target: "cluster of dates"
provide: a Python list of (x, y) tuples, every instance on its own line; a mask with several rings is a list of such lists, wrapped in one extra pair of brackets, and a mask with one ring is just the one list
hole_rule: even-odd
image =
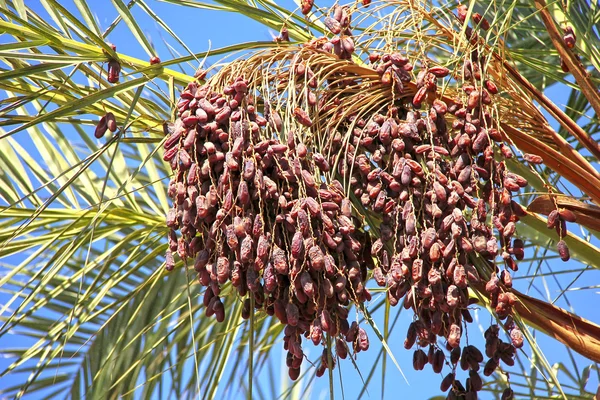
[[(495, 95), (498, 91), (496, 85), (492, 82), (488, 80), (482, 79), (482, 71), (485, 64), (485, 59), (477, 57), (476, 50), (472, 55), (472, 60), (466, 60), (463, 66), (463, 76), (464, 80), (470, 83), (464, 87), (465, 91), (475, 92), (475, 96), (482, 96), (482, 103), (488, 105), (491, 103), (490, 94)], [(564, 261), (570, 260), (570, 252), (566, 243), (563, 239), (567, 234), (567, 227), (566, 222), (576, 222), (576, 215), (568, 209), (562, 209), (558, 207), (549, 214), (547, 225), (549, 229), (555, 229), (559, 237), (559, 241), (557, 244), (557, 251), (560, 257)], [(563, 40), (568, 48), (573, 50), (576, 43), (576, 36), (571, 26), (565, 26)], [(489, 29), (489, 22), (478, 13), (472, 13), (472, 21), (475, 27), (485, 30)], [(524, 154), (523, 159), (530, 164), (541, 164), (543, 161), (542, 157), (534, 154)], [(465, 23), (468, 12), (468, 8), (464, 5), (458, 6), (457, 17), (461, 23)], [(499, 148), (502, 155), (506, 158), (510, 158), (514, 156), (511, 151), (506, 145), (499, 143)], [(479, 38), (471, 27), (467, 27), (466, 34), (471, 40), (475, 44)], [(564, 72), (568, 72), (568, 68), (561, 57), (561, 67)], [(474, 90), (479, 84), (483, 88), (480, 91)]]
[[(528, 184), (524, 178), (509, 171), (501, 159), (513, 157), (490, 114), (494, 96), (499, 92), (495, 84), (485, 76), (485, 58), (474, 49), (463, 63), (460, 80), (464, 94), (452, 102), (438, 97), (438, 82), (451, 74), (447, 67), (423, 65), (415, 79), (416, 89), (410, 105), (394, 103), (376, 113), (350, 115), (328, 132), (327, 145), (320, 153), (309, 150), (296, 131), (284, 129), (281, 116), (264, 101), (255, 105), (246, 81), (240, 77), (218, 91), (191, 83), (181, 95), (177, 120), (169, 129), (164, 158), (175, 171), (168, 192), (174, 203), (166, 221), (170, 230), (167, 268), (174, 267), (174, 251), (184, 260), (192, 259), (200, 281), (207, 289), (203, 298), (207, 313), (223, 321), (225, 309), (220, 296), (222, 285), (229, 281), (244, 300), (243, 318), (249, 318), (253, 307), (276, 317), (285, 325), (284, 339), (290, 378), (297, 379), (303, 358), (302, 337), (325, 347), (317, 373), (318, 377), (335, 364), (333, 347), (338, 358), (346, 358), (350, 350), (357, 352), (370, 347), (366, 333), (356, 322), (348, 323), (348, 304), (360, 305), (371, 297), (364, 285), (370, 268), (377, 285), (384, 287), (391, 306), (403, 301), (403, 306), (416, 312), (404, 344), (407, 349), (415, 348), (412, 365), (419, 370), (431, 363), (434, 372), (441, 373), (445, 365), (451, 369), (440, 385), (450, 398), (476, 398), (483, 385), (479, 370), (489, 377), (502, 363), (513, 366), (515, 351), (523, 345), (523, 335), (510, 316), (517, 297), (511, 292), (512, 276), (524, 254), (524, 243), (515, 236), (516, 224), (525, 212), (511, 197)], [(316, 88), (325, 83), (333, 89), (357, 83), (351, 78), (321, 82), (305, 62), (293, 62), (299, 95), (306, 107), (284, 110), (294, 118), (299, 129), (313, 129), (314, 112), (324, 114), (341, 106), (343, 95), (329, 103), (327, 91), (318, 99)], [(491, 306), (510, 334), (510, 343), (499, 339), (500, 326), (492, 324), (485, 334), (485, 352), (463, 342), (464, 328), (471, 321), (469, 287), (484, 288), (490, 294)], [(401, 98), (413, 78), (413, 65), (401, 53), (372, 54), (368, 57), (383, 84)], [(335, 38), (315, 40), (311, 47), (336, 54), (340, 59), (350, 59), (354, 51), (348, 8), (336, 6), (324, 22)], [(321, 180), (324, 175), (335, 175), (349, 184), (351, 192), (377, 222), (378, 239), (372, 244), (340, 182), (333, 178), (328, 185)], [(574, 219), (566, 210), (557, 210), (548, 221), (563, 237), (566, 232), (565, 222)], [(491, 266), (501, 257), (504, 267), (494, 269), (484, 281), (471, 261), (478, 256)], [(464, 385), (455, 377), (458, 366), (469, 373)], [(487, 29), (487, 21), (476, 13), (473, 20), (482, 29)], [(563, 259), (568, 259), (568, 250), (562, 240), (558, 247)], [(526, 155), (526, 162), (540, 163), (539, 156)], [(459, 19), (466, 15), (464, 7), (459, 9)], [(502, 398), (512, 398), (510, 388)], [(438, 338), (445, 339), (445, 346), (439, 346)], [(466, 35), (476, 37), (470, 28)]]
[[(348, 352), (347, 341), (355, 352), (368, 349), (369, 344), (366, 332), (355, 323), (349, 325), (347, 304), (361, 303), (372, 298), (364, 285), (367, 277), (367, 266), (371, 265), (369, 238), (361, 229), (363, 224), (353, 215), (350, 201), (344, 197), (342, 185), (337, 181), (321, 183), (320, 174), (330, 168), (322, 155), (308, 150), (293, 131), (283, 133), (281, 116), (267, 104), (258, 112), (246, 81), (240, 77), (220, 91), (191, 82), (182, 94), (178, 106), (178, 119), (168, 127), (163, 160), (170, 163), (174, 174), (167, 193), (174, 203), (167, 216), (167, 225), (170, 229), (167, 269), (174, 268), (173, 252), (185, 261), (192, 260), (201, 284), (206, 287), (204, 302), (207, 316), (215, 315), (219, 322), (225, 318), (225, 308), (220, 296), (223, 285), (230, 282), (244, 300), (242, 316), (249, 319), (253, 306), (277, 317), (285, 326), (284, 346), (288, 353), (289, 376), (294, 379), (298, 378), (304, 355), (302, 348), (303, 337), (325, 347), (327, 335), (335, 340), (336, 355), (344, 359)], [(295, 117), (306, 125), (311, 124), (306, 113), (297, 108)], [(331, 362), (324, 361), (317, 372), (322, 374)], [(325, 348), (324, 359), (330, 359), (330, 348)], [(285, 142), (277, 138), (287, 135)]]
[(331, 10), (331, 15), (324, 18), (323, 23), (332, 34), (337, 35), (329, 39), (324, 37), (311, 41), (307, 45), (337, 56), (338, 58), (350, 60), (355, 50), (355, 45), (350, 26), (352, 15), (349, 6), (342, 6), (335, 4)]
[[(517, 298), (509, 291), (512, 285), (511, 271), (518, 269), (516, 261), (523, 258), (523, 241), (514, 238), (516, 223), (525, 212), (511, 197), (528, 183), (524, 178), (507, 170), (504, 163), (495, 159), (494, 150), (504, 138), (497, 130), (487, 109), (497, 91), (493, 83), (482, 78), (480, 59), (475, 51), (464, 67), (464, 101), (455, 101), (449, 104), (436, 97), (437, 80), (448, 76), (449, 70), (440, 66), (424, 67), (417, 76), (412, 111), (393, 107), (369, 117), (351, 115), (339, 129), (350, 134), (350, 143), (344, 142), (342, 133), (333, 134), (328, 154), (344, 154), (337, 170), (350, 184), (354, 194), (368, 211), (380, 217), (379, 238), (371, 245), (371, 254), (378, 262), (372, 274), (378, 285), (386, 288), (389, 301), (393, 306), (403, 299), (405, 308), (415, 310), (416, 318), (409, 327), (405, 345), (407, 349), (417, 346), (413, 359), (414, 368), (421, 369), (429, 362), (437, 373), (447, 364), (453, 369), (442, 385), (443, 390), (453, 388), (448, 397), (462, 395), (475, 398), (483, 383), (478, 373), (484, 355), (474, 346), (461, 346), (464, 322), (472, 322), (468, 287), (484, 283), (471, 261), (474, 252), (490, 263), (502, 256), (505, 267), (500, 273), (493, 273), (485, 286), (498, 317), (505, 320)], [(406, 58), (397, 53), (370, 56), (383, 85), (391, 86), (400, 93), (412, 67)], [(514, 324), (510, 326), (512, 342), (496, 346), (484, 372), (488, 376), (502, 361), (512, 366), (515, 348), (522, 346), (522, 334)], [(461, 367), (470, 371), (465, 387), (455, 378), (454, 371), (459, 362)], [(449, 358), (438, 344), (437, 336), (445, 338)]]

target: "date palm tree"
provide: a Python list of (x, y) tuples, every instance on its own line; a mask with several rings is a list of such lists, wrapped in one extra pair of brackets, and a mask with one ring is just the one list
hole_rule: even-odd
[[(453, 323), (459, 331), (469, 326), (468, 347), (490, 348), (482, 332), (493, 324), (507, 343), (526, 340), (513, 361), (485, 374), (483, 396), (507, 398), (509, 386), (517, 398), (595, 398), (600, 356), (600, 326), (592, 321), (596, 270), (600, 267), (600, 187), (598, 131), (600, 55), (598, 51), (600, 11), (594, 2), (515, 1), (455, 3), (403, 0), (350, 2), (346, 7), (303, 0), (285, 6), (269, 0), (158, 1), (0, 1), (0, 114), (0, 256), (2, 260), (0, 320), (0, 386), (3, 396), (19, 398), (217, 398), (306, 398), (322, 389), (331, 397), (386, 396), (386, 383), (424, 366), (419, 353), (401, 349), (409, 322), (423, 319), (417, 276), (407, 270), (406, 288), (399, 298), (390, 295), (389, 260), (402, 250), (385, 235), (401, 191), (386, 199), (368, 175), (340, 167), (362, 157), (379, 180), (387, 159), (382, 123), (376, 128), (383, 147), (376, 147), (359, 132), (384, 115), (405, 125), (421, 109), (424, 133), (446, 113), (448, 128), (460, 133), (481, 123), (460, 115), (461, 106), (470, 111), (469, 101), (484, 102), (490, 128), (472, 140), (485, 141), (488, 161), (508, 171), (509, 200), (520, 205), (517, 219), (501, 222), (491, 203), (483, 206), (483, 222), (499, 233), (500, 251), (474, 251), (470, 237), (462, 250), (469, 274), (466, 314), (478, 317), (472, 324)], [(178, 258), (177, 235), (166, 218), (174, 204), (180, 164), (170, 162), (168, 142), (186, 123), (188, 104), (202, 84), (219, 93), (254, 93), (242, 100), (262, 114), (271, 144), (287, 152), (294, 143), (308, 143), (310, 158), (302, 164), (326, 186), (338, 181), (361, 239), (358, 249), (382, 247), (360, 255), (367, 294), (350, 293), (347, 309), (371, 337), (370, 358), (357, 351), (370, 346), (349, 342), (321, 360), (323, 378), (317, 378), (321, 348), (312, 349), (293, 383), (282, 370), (281, 341), (289, 336), (273, 311), (228, 282), (218, 294), (225, 306), (217, 321), (203, 302), (205, 288), (192, 259)], [(196, 52), (181, 38), (192, 28), (167, 22), (170, 16), (188, 16), (198, 22), (222, 12), (249, 19), (257, 31), (279, 32), (275, 40), (242, 42)], [(410, 197), (420, 182), (417, 170), (429, 168), (422, 185), (438, 184), (434, 164), (458, 159), (459, 137), (452, 132), (443, 139), (407, 137), (398, 153), (413, 154), (401, 159), (409, 174)], [(444, 357), (437, 363), (463, 380), (469, 375), (451, 363), (452, 329), (446, 329), (434, 345)], [(423, 235), (434, 203), (451, 192), (443, 188), (421, 209)], [(431, 266), (438, 257), (429, 248), (449, 244), (437, 235), (423, 257)], [(146, 32), (158, 31), (163, 43), (155, 46)], [(442, 396), (464, 396), (457, 383)], [(335, 335), (323, 335), (324, 347), (334, 348)], [(462, 197), (465, 218), (476, 214), (477, 206), (466, 208)], [(100, 4), (107, 19), (100, 22), (94, 9)], [(485, 173), (475, 154), (473, 170)], [(422, 396), (443, 395), (436, 387)], [(417, 373), (430, 380), (430, 368)], [(513, 235), (524, 246), (510, 245)], [(235, 81), (250, 88), (232, 89)], [(330, 203), (314, 215), (327, 214)], [(133, 56), (139, 47), (147, 54)], [(475, 192), (485, 184), (474, 182)]]

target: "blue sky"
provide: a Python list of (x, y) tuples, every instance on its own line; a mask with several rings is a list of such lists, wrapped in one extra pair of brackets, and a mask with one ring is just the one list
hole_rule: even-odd
[[(160, 15), (190, 48), (193, 52), (201, 52), (240, 42), (270, 40), (275, 33), (247, 18), (231, 13), (199, 9), (176, 7), (163, 2), (147, 1), (153, 10)], [(403, 349), (404, 336), (413, 314), (403, 309), (397, 321), (397, 326), (389, 340), (389, 345), (409, 384), (388, 356), (386, 372), (382, 375), (382, 366), (380, 361), (369, 388), (366, 398), (381, 399), (383, 386), (386, 398), (404, 398), (425, 399), (439, 394), (439, 384), (442, 377), (434, 375), (429, 366), (419, 372), (412, 370), (412, 352)], [(341, 363), (342, 381), (336, 370), (334, 375), (336, 398), (341, 398), (343, 392), (346, 399), (355, 399), (363, 386), (361, 375), (365, 379), (380, 350), (375, 334), (368, 329), (371, 342), (371, 349), (358, 355), (357, 364), (360, 369), (360, 375), (349, 360)], [(567, 309), (572, 306), (580, 315), (593, 321), (600, 321), (600, 310), (595, 306), (597, 299), (597, 290), (579, 290), (568, 292), (568, 304), (563, 296), (556, 304)], [(162, 39), (165, 35), (151, 18), (135, 7), (133, 11), (148, 38), (157, 49), (157, 55), (164, 61), (172, 58)], [(147, 59), (147, 55), (122, 23), (109, 37), (109, 41), (117, 45), (118, 51), (131, 56)], [(527, 273), (527, 266), (523, 265), (516, 277), (515, 286), (521, 291), (531, 293), (534, 297), (555, 299), (560, 291), (558, 284), (550, 277), (545, 284), (545, 290), (538, 291), (528, 288), (529, 279), (517, 279)], [(551, 363), (558, 362), (571, 363), (564, 346), (540, 334), (539, 341)], [(90, 2), (102, 29), (108, 27), (117, 14), (109, 0), (95, 0)], [(475, 312), (476, 322), (470, 326), (469, 337), (474, 343), (481, 343), (482, 333), (490, 323), (489, 314), (484, 310)], [(309, 398), (328, 398), (329, 383), (326, 377), (317, 380)], [(569, 93), (565, 86), (557, 85), (546, 93), (561, 107), (566, 101)], [(566, 264), (553, 259), (538, 266), (544, 272), (572, 269), (574, 261)], [(598, 283), (598, 272), (594, 272), (585, 275), (585, 279), (594, 278), (593, 282), (576, 281), (574, 288)], [(0, 340), (2, 346), (22, 344), (22, 338), (16, 337)], [(305, 348), (310, 349), (310, 358), (315, 360), (322, 350), (306, 343)], [(37, 0), (26, 1), (36, 12), (45, 13)], [(265, 373), (256, 377), (260, 384), (269, 384), (269, 375)], [(377, 324), (383, 326), (383, 312), (376, 312), (374, 316)], [(273, 356), (278, 362), (284, 362), (280, 350), (274, 350)], [(185, 72), (191, 74), (198, 65), (191, 63)], [(560, 282), (568, 282), (572, 274), (561, 275)], [(591, 363), (577, 356), (581, 368)], [(0, 388), (8, 386), (12, 383), (5, 379), (0, 381)], [(398, 307), (391, 312), (392, 320), (402, 307)], [(0, 360), (0, 369), (8, 365), (6, 360)], [(492, 398), (489, 394), (483, 393), (480, 398)], [(526, 345), (524, 349), (525, 355), (531, 354)], [(9, 260), (18, 263), (20, 259)], [(174, 40), (167, 38), (172, 45)], [(184, 52), (179, 46), (175, 46), (180, 51)], [(217, 62), (210, 58), (209, 63)], [(288, 374), (282, 370), (283, 377)], [(308, 368), (306, 362), (302, 368)], [(0, 300), (5, 301), (2, 294)]]

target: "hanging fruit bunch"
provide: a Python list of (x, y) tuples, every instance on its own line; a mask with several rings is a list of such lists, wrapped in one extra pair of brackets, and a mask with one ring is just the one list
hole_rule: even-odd
[[(164, 159), (174, 170), (168, 193), (174, 203), (166, 219), (170, 230), (167, 269), (175, 267), (174, 253), (194, 268), (203, 287), (205, 312), (222, 321), (226, 314), (220, 290), (229, 281), (244, 301), (243, 318), (249, 318), (256, 308), (276, 317), (285, 325), (284, 340), (290, 377), (298, 378), (303, 357), (303, 337), (325, 348), (317, 375), (334, 366), (335, 356), (342, 358), (370, 347), (365, 329), (347, 321), (351, 303), (359, 309), (372, 297), (364, 285), (370, 275), (385, 291), (389, 303), (413, 310), (416, 316), (408, 328), (404, 346), (413, 350), (413, 367), (420, 371), (429, 363), (437, 374), (448, 368), (440, 387), (451, 398), (476, 398), (483, 385), (480, 372), (489, 377), (501, 364), (513, 366), (515, 351), (523, 345), (523, 334), (511, 316), (517, 299), (512, 292), (512, 276), (524, 254), (524, 242), (515, 237), (517, 223), (526, 213), (512, 197), (529, 183), (506, 167), (505, 159), (513, 157), (497, 117), (502, 105), (498, 86), (489, 72), (489, 55), (484, 47), (470, 46), (454, 71), (416, 53), (405, 54), (389, 46), (367, 55), (369, 66), (354, 64), (355, 44), (351, 29), (351, 8), (336, 5), (323, 21), (330, 33), (301, 47), (288, 46), (260, 53), (225, 67), (203, 85), (192, 81), (180, 96), (177, 121), (167, 126)], [(467, 324), (472, 323), (470, 289), (487, 295), (492, 310), (502, 325), (492, 324), (485, 333), (485, 351), (464, 342)], [(486, 30), (490, 24), (480, 14), (473, 14), (473, 27), (465, 30), (471, 44), (478, 41), (475, 29)], [(550, 225), (564, 234), (569, 216), (557, 211)], [(465, 24), (467, 11), (463, 5), (458, 9), (456, 21)], [(458, 368), (469, 372), (464, 385), (457, 377)], [(569, 259), (565, 243), (558, 244), (562, 259)], [(313, 2), (303, 2), (303, 12), (310, 12)], [(525, 160), (539, 163), (538, 156), (526, 155)], [(501, 340), (501, 327), (511, 340)], [(454, 87), (441, 93), (440, 84)], [(512, 398), (508, 388), (503, 398)]]
[[(502, 140), (486, 107), (492, 103), (492, 95), (483, 84), (481, 75), (465, 77), (464, 97), (448, 104), (437, 96), (437, 81), (449, 75), (447, 67), (423, 67), (416, 77), (416, 92), (412, 98), (412, 108), (401, 110), (394, 106), (365, 118), (350, 115), (340, 129), (352, 135), (337, 170), (340, 175), (349, 177), (350, 187), (367, 211), (380, 216), (379, 237), (372, 245), (372, 255), (377, 261), (373, 276), (378, 285), (385, 288), (392, 307), (402, 301), (405, 308), (414, 310), (416, 318), (409, 326), (404, 346), (408, 349), (414, 348), (413, 367), (420, 371), (428, 362), (438, 374), (446, 363), (453, 368), (441, 385), (441, 390), (474, 395), (483, 387), (479, 372), (484, 354), (473, 345), (463, 345), (464, 323), (471, 323), (469, 289), (483, 280), (472, 262), (473, 253), (490, 262), (501, 256), (505, 266), (500, 275), (493, 273), (485, 287), (491, 298), (491, 305), (500, 319), (506, 319), (517, 298), (508, 290), (512, 285), (511, 272), (517, 269), (516, 259), (523, 258), (523, 242), (513, 238), (517, 221), (524, 212), (511, 196), (527, 183), (523, 178), (508, 171), (504, 163), (494, 158), (494, 146)], [(489, 376), (502, 362), (513, 366), (515, 349), (523, 344), (522, 335), (515, 324), (510, 324), (512, 343), (504, 343), (499, 337), (497, 324), (488, 329), (489, 343), (485, 353), (490, 358), (483, 372)], [(381, 76), (380, 83), (402, 95), (406, 72), (412, 69), (406, 58), (396, 52), (381, 55), (374, 66)], [(331, 143), (329, 154), (341, 154), (343, 145), (341, 132)], [(465, 386), (455, 379), (457, 365), (470, 372)], [(465, 71), (471, 71), (473, 63), (480, 65), (475, 51), (465, 65)], [(445, 349), (438, 344), (438, 337), (445, 339)]]
[[(282, 142), (276, 136), (283, 131), (280, 113), (265, 103), (259, 113), (245, 79), (240, 76), (218, 90), (210, 85), (188, 84), (178, 105), (178, 120), (167, 128), (169, 136), (165, 142), (164, 160), (170, 163), (174, 173), (167, 192), (174, 202), (166, 221), (170, 230), (167, 269), (174, 267), (173, 252), (194, 266), (201, 284), (206, 287), (204, 302), (207, 316), (215, 315), (218, 321), (224, 321), (225, 308), (220, 295), (222, 286), (229, 281), (244, 300), (243, 317), (249, 318), (253, 306), (275, 316), (286, 326), (284, 338), (291, 378), (297, 379), (303, 358), (302, 337), (307, 337), (317, 345), (325, 343), (325, 336), (345, 338), (357, 350), (367, 350), (368, 342), (364, 329), (348, 323), (348, 304), (370, 299), (370, 294), (364, 286), (370, 261), (367, 235), (361, 231), (362, 223), (352, 215), (351, 202), (344, 196), (341, 184), (335, 180), (328, 184), (321, 182), (320, 174), (329, 168), (321, 155), (308, 150), (306, 145), (297, 139), (294, 131), (287, 132), (287, 140)], [(304, 111), (298, 109), (293, 111), (300, 124), (307, 127), (312, 123)], [(338, 344), (338, 355), (347, 350), (344, 345)], [(324, 372), (326, 361), (319, 371)]]

